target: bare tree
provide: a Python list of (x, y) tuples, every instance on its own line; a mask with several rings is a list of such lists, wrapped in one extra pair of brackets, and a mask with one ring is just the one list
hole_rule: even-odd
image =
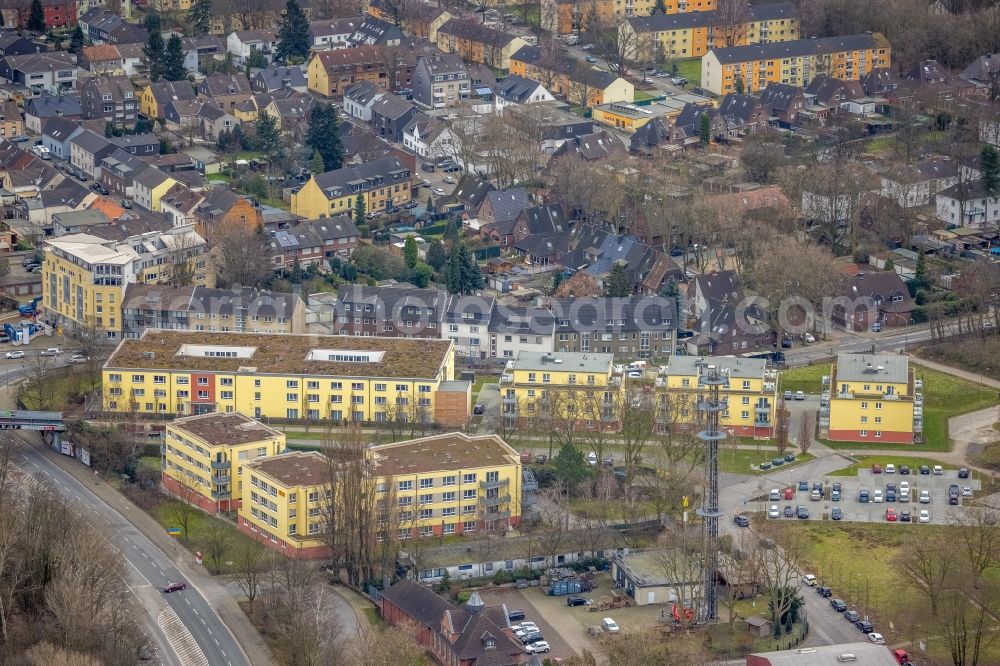
[(389, 626), (374, 624), (365, 624), (361, 626), (356, 640), (351, 641), (351, 646), (346, 655), (346, 666), (382, 666), (388, 664), (404, 665), (416, 663), (423, 659), (424, 649), (416, 643), (409, 632), (397, 630)]
[(760, 578), (763, 588), (763, 593), (768, 599), (774, 625), (779, 626), (782, 619), (791, 608), (799, 591), (799, 570), (801, 566), (805, 534), (797, 531), (795, 532), (782, 534), (781, 546), (773, 546), (762, 553), (759, 569)]
[(221, 285), (259, 287), (271, 273), (271, 258), (267, 244), (267, 239), (262, 231), (248, 233), (245, 224), (237, 222), (223, 222), (215, 225), (208, 232), (209, 247), (217, 268), (219, 281)]
[(539, 492), (538, 511), (545, 529), (538, 531), (538, 540), (543, 552), (549, 557), (550, 566), (555, 567), (556, 558), (566, 546), (568, 541), (570, 516), (565, 495), (565, 490), (562, 484), (558, 483)]
[(210, 569), (216, 574), (221, 573), (225, 558), (229, 552), (232, 545), (232, 526), (219, 518), (211, 517), (204, 522), (204, 531), (202, 535), (205, 545), (207, 557), (211, 564)]
[(96, 388), (99, 383), (104, 362), (113, 348), (110, 344), (106, 329), (96, 323), (96, 318), (88, 317), (85, 321), (69, 329), (68, 337), (77, 349), (78, 353), (84, 357), (83, 367), (90, 385), (90, 389)]
[(656, 558), (657, 567), (667, 579), (667, 588), (681, 610), (680, 615), (682, 626), (688, 623), (688, 619), (682, 608), (690, 608), (693, 612), (693, 617), (697, 617), (704, 601), (702, 585), (703, 567), (703, 552), (701, 531), (700, 527), (693, 527), (687, 522), (673, 526), (669, 531), (669, 542), (671, 546), (663, 550)]
[(733, 546), (721, 557), (720, 570), (726, 582), (726, 591), (720, 598), (724, 606), (728, 611), (730, 633), (734, 633), (737, 616), (736, 607), (741, 600), (755, 596), (761, 569), (764, 550), (757, 536), (745, 530), (740, 530)]
[(338, 639), (341, 629), (334, 613), (330, 612), (327, 586), (321, 584), (318, 570), (307, 562), (286, 558), (276, 558), (268, 578), (267, 586), (262, 595), (265, 628), (276, 647), (273, 653), (279, 656), (280, 662), (291, 666), (317, 666), (334, 662)]
[(26, 380), (18, 388), (18, 401), (24, 404), (29, 409), (44, 411), (53, 410), (56, 406), (56, 400), (58, 396), (59, 384), (55, 382), (48, 376), (52, 366), (49, 357), (34, 354), (26, 358), (26, 364), (28, 371)]
[(790, 413), (786, 407), (782, 406), (776, 410), (775, 417), (775, 439), (776, 445), (779, 455), (783, 455), (787, 449), (789, 444), (789, 429)]
[(171, 520), (177, 523), (182, 530), (182, 537), (187, 544), (190, 540), (190, 527), (193, 518), (199, 510), (195, 500), (201, 495), (198, 489), (200, 484), (199, 480), (185, 470), (181, 470), (177, 476), (172, 476), (178, 487), (173, 493), (175, 501), (170, 503), (168, 512)]
[(262, 544), (255, 540), (248, 538), (244, 539), (238, 539), (233, 550), (233, 578), (245, 596), (252, 612), (254, 603), (262, 588), (265, 574), (264, 568), (267, 557), (267, 550)]
[(714, 28), (715, 46), (721, 48), (731, 47), (746, 44), (751, 18), (751, 11), (750, 4), (744, 0), (717, 0), (716, 7), (716, 24)]
[(808, 452), (812, 442), (814, 432), (813, 417), (810, 412), (804, 412), (800, 421), (797, 440), (797, 444), (800, 451), (803, 455)]

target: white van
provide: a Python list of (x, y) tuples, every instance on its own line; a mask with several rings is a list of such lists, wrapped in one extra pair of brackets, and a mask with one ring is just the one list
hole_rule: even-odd
[(30, 149), (35, 155), (44, 160), (51, 160), (51, 155), (50, 150), (46, 146), (40, 145), (35, 145)]

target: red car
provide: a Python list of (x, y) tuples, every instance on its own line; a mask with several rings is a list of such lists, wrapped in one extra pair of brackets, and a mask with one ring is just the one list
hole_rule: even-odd
[(180, 582), (168, 583), (163, 589), (163, 593), (169, 593), (177, 591), (181, 591), (186, 589), (186, 583), (182, 581)]
[(895, 509), (891, 508), (887, 508), (885, 515), (886, 520), (890, 522), (897, 522), (897, 515)]
[(794, 497), (794, 492), (793, 488), (789, 487), (788, 487), (784, 489), (784, 499), (787, 500), (792, 500)]
[(876, 463), (874, 465), (873, 463), (871, 470), (873, 474), (881, 474), (882, 472), (882, 468), (880, 464)]

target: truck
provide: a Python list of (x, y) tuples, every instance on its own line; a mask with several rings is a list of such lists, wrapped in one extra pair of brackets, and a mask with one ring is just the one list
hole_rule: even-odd
[(42, 300), (42, 296), (36, 296), (31, 302), (18, 307), (18, 311), (21, 316), (26, 317), (35, 316), (38, 312), (39, 305)]

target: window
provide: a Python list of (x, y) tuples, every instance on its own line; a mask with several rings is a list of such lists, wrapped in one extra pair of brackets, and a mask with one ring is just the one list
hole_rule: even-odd
[(468, 489), (463, 491), (463, 499), (475, 499), (477, 495), (477, 491), (474, 489)]
[(286, 401), (291, 402), (297, 402), (298, 400), (298, 394), (296, 393), (290, 393), (286, 394)]
[(452, 491), (442, 493), (442, 500), (440, 501), (447, 503), (456, 501), (456, 492)]
[(426, 504), (433, 503), (434, 496), (431, 492), (427, 494), (421, 494), (419, 497), (419, 502), (422, 504)]
[(398, 490), (402, 492), (411, 491), (413, 488), (413, 483), (410, 479), (406, 481), (400, 481), (398, 484)]
[(433, 509), (421, 509), (418, 516), (422, 519), (428, 519), (433, 518)]
[(449, 507), (441, 509), (441, 517), (452, 517), (456, 515), (456, 509), (453, 507)]
[(477, 476), (475, 473), (465, 473), (463, 477), (462, 483), (465, 484), (475, 483)]
[(374, 389), (377, 392), (382, 392), (386, 391), (386, 387), (387, 385), (383, 383), (376, 383)]
[(420, 480), (420, 489), (433, 488), (433, 478), (424, 478)]
[(880, 402), (876, 402), (875, 405), (875, 409), (877, 410), (881, 410), (882, 408), (882, 403)]
[(453, 475), (443, 477), (442, 482), (442, 486), (452, 486), (456, 485), (457, 477)]
[(154, 384), (162, 384), (166, 383), (166, 377), (161, 375), (155, 375), (154, 374), (153, 379)]
[(489, 483), (494, 483), (499, 481), (499, 471), (491, 471), (486, 473), (486, 481)]
[(862, 437), (867, 437), (868, 433), (869, 432), (865, 429), (861, 429), (860, 431), (859, 429), (859, 436)]
[(403, 506), (411, 506), (414, 499), (410, 496), (398, 497), (398, 505), (402, 507)]

